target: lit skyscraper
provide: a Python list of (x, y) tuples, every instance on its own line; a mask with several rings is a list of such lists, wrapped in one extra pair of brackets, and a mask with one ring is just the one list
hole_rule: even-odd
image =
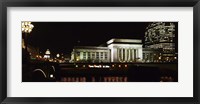
[[(156, 23), (152, 23), (147, 27), (146, 28), (145, 37), (144, 48), (145, 46), (144, 52), (146, 49), (146, 52), (143, 53), (143, 57), (145, 57), (145, 61), (153, 61), (158, 60), (166, 62), (170, 62), (175, 60), (177, 59), (177, 55), (175, 49), (175, 42), (176, 44), (175, 36), (176, 36), (175, 32), (175, 28), (176, 28), (174, 23), (166, 22), (154, 22)], [(154, 53), (148, 52), (147, 51), (147, 50), (151, 50), (155, 52)], [(157, 57), (154, 57), (155, 56)]]

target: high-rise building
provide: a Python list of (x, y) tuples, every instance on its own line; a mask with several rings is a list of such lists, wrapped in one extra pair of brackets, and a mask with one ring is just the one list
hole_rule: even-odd
[[(175, 43), (178, 43), (176, 39), (175, 24), (171, 22), (154, 22), (156, 23), (152, 23), (147, 27), (146, 28), (145, 36), (143, 53), (144, 61), (151, 62), (158, 62), (156, 61), (169, 62), (176, 61), (177, 59), (177, 54), (175, 45), (178, 45)], [(153, 58), (151, 58), (155, 56), (157, 57)], [(152, 52), (153, 51), (155, 52)]]

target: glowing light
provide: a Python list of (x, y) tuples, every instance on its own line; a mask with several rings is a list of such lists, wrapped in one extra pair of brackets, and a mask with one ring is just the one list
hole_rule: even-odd
[(58, 54), (55, 56), (60, 57), (60, 55)]
[(93, 68), (95, 66), (91, 65), (88, 65), (88, 67)]
[(121, 67), (121, 65), (118, 66)]
[(50, 78), (53, 78), (54, 77), (53, 74), (50, 74)]
[(44, 55), (44, 59), (45, 58), (47, 59), (51, 57), (48, 55)]
[(109, 68), (111, 66), (107, 65), (103, 65), (103, 68)]
[(124, 66), (127, 67), (127, 65)]
[(22, 22), (22, 26), (21, 24), (22, 28), (22, 32), (26, 33), (30, 33), (34, 27), (33, 23), (32, 25), (31, 22)]
[(88, 67), (93, 68), (103, 68), (101, 67), (105, 68), (109, 68), (111, 66), (107, 65), (102, 65), (104, 66), (100, 65), (88, 65)]
[(98, 68), (101, 68), (101, 65), (97, 65), (94, 67)]

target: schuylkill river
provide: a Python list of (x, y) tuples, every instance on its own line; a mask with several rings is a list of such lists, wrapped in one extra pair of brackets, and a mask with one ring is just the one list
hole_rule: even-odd
[(127, 63), (121, 64), (116, 63), (114, 64), (66, 64), (60, 64), (60, 69), (59, 76), (60, 76), (59, 80), (56, 81), (59, 82), (178, 82), (178, 65), (174, 63), (161, 63), (163, 64), (155, 63), (145, 63), (129, 64), (125, 64)]

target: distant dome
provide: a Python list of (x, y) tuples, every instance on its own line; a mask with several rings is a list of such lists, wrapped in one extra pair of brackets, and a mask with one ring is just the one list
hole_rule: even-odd
[(50, 53), (49, 49), (47, 49), (45, 53), (45, 54), (49, 55)]

